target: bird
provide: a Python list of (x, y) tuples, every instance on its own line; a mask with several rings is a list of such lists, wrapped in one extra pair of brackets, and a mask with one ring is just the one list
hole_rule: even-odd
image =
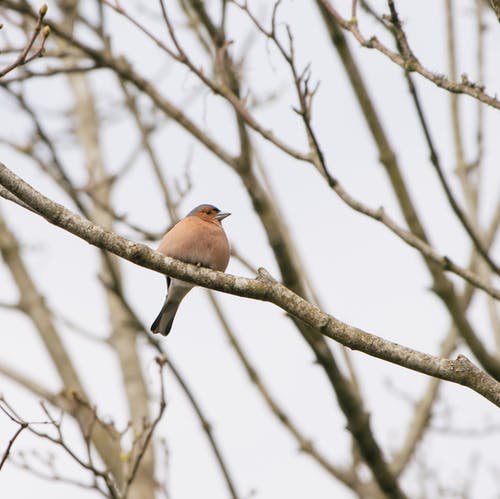
[[(232, 214), (225, 212), (210, 204), (201, 204), (192, 209), (188, 214), (171, 228), (163, 237), (157, 250), (167, 256), (180, 260), (184, 262), (201, 266), (220, 271), (225, 271), (229, 262), (230, 254), (230, 247), (229, 242), (221, 222)], [(195, 285), (167, 276), (167, 296), (160, 312), (151, 326), (151, 333), (167, 336), (171, 330), (174, 319), (181, 301)]]

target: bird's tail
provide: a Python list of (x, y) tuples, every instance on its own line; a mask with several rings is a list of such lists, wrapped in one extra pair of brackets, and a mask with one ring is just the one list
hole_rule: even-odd
[(183, 298), (190, 290), (193, 286), (170, 286), (170, 290), (159, 314), (151, 326), (151, 333), (160, 334), (164, 336), (168, 335), (171, 329), (176, 313)]
[(166, 300), (159, 314), (151, 326), (151, 332), (157, 334), (161, 334), (166, 337), (170, 332), (177, 310), (181, 302), (173, 303)]

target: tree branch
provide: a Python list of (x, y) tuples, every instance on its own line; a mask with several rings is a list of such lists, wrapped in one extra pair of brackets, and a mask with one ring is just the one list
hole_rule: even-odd
[(9, 441), (7, 446), (0, 460), (0, 471), (8, 458), (12, 447), (15, 441), (23, 430), (27, 428), (28, 424), (25, 422), (17, 422), (19, 425), (19, 427), (12, 437)]
[(307, 439), (284, 410), (273, 396), (248, 358), (240, 343), (232, 331), (228, 321), (214, 293), (209, 291), (208, 296), (226, 336), (234, 349), (248, 376), (259, 392), (271, 411), (295, 439), (299, 446), (300, 451), (304, 452), (309, 455), (330, 474), (349, 487), (355, 490), (358, 484), (354, 473), (345, 470), (335, 465), (315, 447), (314, 443)]
[[(406, 68), (404, 73), (423, 133), (429, 150), (430, 160), (436, 172), (447, 199), (453, 211), (462, 225), (478, 252), (493, 271), (499, 275), (500, 269), (487, 252), (475, 228), (457, 201), (445, 176), (437, 150), (433, 140), (431, 134), (417, 90), (411, 74)], [(405, 34), (402, 29), (398, 14), (392, 1), (389, 1), (394, 32), (399, 51), (403, 56), (410, 51)], [(457, 129), (455, 139), (456, 143), (460, 145), (460, 135)], [(458, 155), (463, 161), (463, 152), (461, 152)], [(461, 151), (461, 147), (457, 145), (457, 149)]]
[[(351, 52), (341, 27), (344, 27), (338, 18), (338, 14), (332, 15), (331, 6), (328, 0), (317, 0), (321, 13), (329, 31), (333, 43), (341, 59), (380, 154), (380, 161), (384, 166), (391, 182), (393, 189), (410, 230), (408, 234), (419, 245), (430, 248), (432, 252), (420, 251), (433, 279), (433, 290), (441, 299), (446, 306), (460, 333), (485, 369), (497, 379), (500, 379), (500, 361), (488, 352), (476, 334), (470, 322), (465, 315), (452, 283), (443, 272), (457, 266), (446, 257), (442, 257), (441, 261), (432, 254), (434, 250), (430, 246), (428, 237), (417, 212), (401, 172), (399, 164), (369, 94), (356, 62)], [(492, 289), (488, 282), (468, 270), (461, 268), (454, 268), (463, 278), (484, 290), (488, 287), (499, 300), (499, 290)], [(336, 181), (329, 176), (325, 165), (323, 165), (330, 184), (337, 186)], [(396, 225), (394, 229), (401, 229)]]
[(500, 100), (486, 93), (483, 86), (468, 81), (464, 75), (461, 83), (457, 83), (449, 79), (426, 68), (413, 54), (409, 57), (403, 57), (399, 53), (392, 50), (382, 43), (374, 36), (367, 38), (360, 32), (357, 22), (353, 22), (342, 17), (334, 7), (329, 0), (317, 0), (333, 19), (337, 23), (341, 26), (343, 30), (351, 32), (360, 45), (366, 48), (374, 49), (383, 54), (396, 64), (403, 68), (413, 72), (416, 72), (437, 86), (452, 93), (461, 93), (469, 96), (496, 109), (500, 109)]
[[(31, 62), (35, 58), (43, 56), (45, 50), (44, 46), (47, 39), (50, 34), (50, 27), (46, 26), (42, 29), (43, 20), (46, 14), (48, 9), (46, 4), (44, 4), (40, 7), (34, 29), (32, 34), (24, 48), (13, 62), (4, 68), (0, 70), (0, 78), (1, 78), (16, 68)], [(37, 38), (40, 34), (41, 31), (41, 36), (40, 45), (38, 49), (28, 57), (28, 54)]]
[(456, 360), (444, 359), (417, 351), (386, 340), (349, 325), (322, 311), (279, 283), (269, 278), (267, 272), (262, 270), (256, 280), (235, 276), (188, 264), (169, 258), (143, 245), (129, 241), (84, 219), (57, 203), (45, 197), (0, 163), (0, 184), (12, 192), (20, 199), (28, 204), (47, 220), (93, 245), (146, 268), (201, 286), (235, 295), (273, 303), (314, 329), (350, 348), (419, 372), (467, 386), (500, 407), (500, 384), (461, 354)]

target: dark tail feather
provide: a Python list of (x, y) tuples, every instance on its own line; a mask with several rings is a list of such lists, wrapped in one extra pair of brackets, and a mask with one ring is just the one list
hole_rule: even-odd
[(176, 313), (181, 302), (188, 292), (192, 289), (193, 285), (172, 279), (169, 279), (168, 293), (164, 304), (158, 316), (153, 323), (151, 327), (151, 332), (160, 334), (167, 336), (171, 329)]
[(180, 302), (172, 303), (167, 299), (164, 304), (159, 314), (151, 326), (151, 332), (157, 334), (162, 334), (163, 336), (167, 336), (171, 330), (174, 319), (179, 306)]

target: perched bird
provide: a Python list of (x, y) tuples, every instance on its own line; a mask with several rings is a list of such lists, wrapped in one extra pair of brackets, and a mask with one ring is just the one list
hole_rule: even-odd
[[(185, 218), (181, 220), (168, 231), (161, 240), (158, 251), (165, 255), (187, 263), (194, 264), (220, 271), (225, 271), (229, 262), (230, 252), (229, 242), (222, 226), (221, 221), (230, 215), (209, 204), (203, 204), (194, 208)], [(165, 336), (170, 332), (175, 315), (182, 300), (194, 285), (177, 279), (167, 277), (167, 294), (165, 302), (158, 316), (150, 327), (153, 333), (159, 333)]]

